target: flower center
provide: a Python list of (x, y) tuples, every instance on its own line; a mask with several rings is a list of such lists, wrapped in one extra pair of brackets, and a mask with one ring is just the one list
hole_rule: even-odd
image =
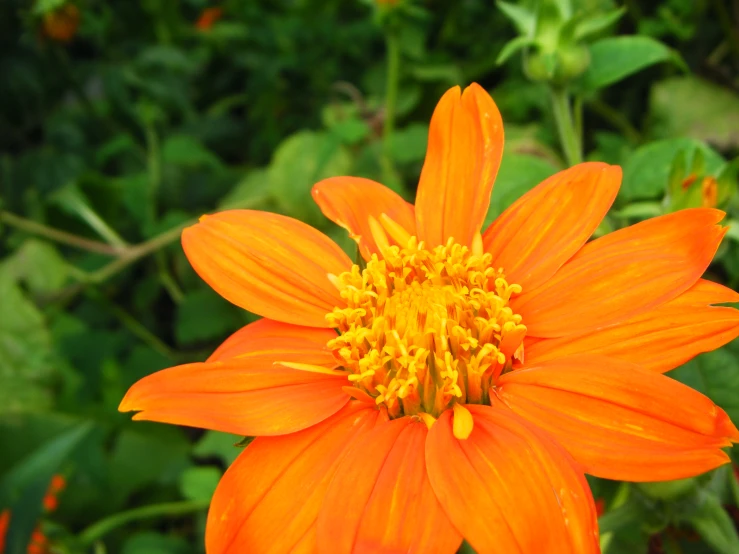
[(356, 388), (366, 393), (393, 418), (405, 415), (428, 414), (434, 417), (458, 403), (489, 403), (489, 388), (503, 371), (510, 369), (513, 357), (522, 357), (522, 341), (526, 331), (521, 316), (514, 313), (508, 304), (512, 295), (520, 294), (521, 286), (507, 283), (502, 271), (493, 267), (491, 254), (477, 254), (450, 239), (447, 244), (430, 250), (414, 237), (409, 237), (404, 247), (384, 245), (382, 260), (374, 254), (363, 269), (357, 265), (333, 279), (347, 305), (328, 314), (326, 321), (340, 333), (328, 345)]

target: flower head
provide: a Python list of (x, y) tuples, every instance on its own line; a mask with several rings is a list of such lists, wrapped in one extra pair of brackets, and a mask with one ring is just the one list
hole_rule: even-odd
[(223, 9), (220, 7), (210, 7), (204, 9), (200, 14), (195, 24), (196, 29), (203, 31), (209, 31), (217, 21), (221, 19), (223, 15)]
[(80, 21), (80, 9), (74, 4), (70, 3), (66, 3), (43, 14), (42, 27), (43, 33), (49, 38), (58, 42), (68, 42), (72, 40), (76, 34)]
[(330, 178), (315, 185), (312, 194), (326, 216), (349, 231), (365, 261), (355, 265), (330, 239), (301, 222), (276, 214), (236, 209), (206, 217), (183, 233), (183, 248), (198, 274), (228, 300), (265, 318), (234, 333), (206, 362), (170, 368), (142, 379), (129, 390), (119, 409), (139, 411), (134, 417), (258, 436), (225, 474), (211, 503), (206, 540), (209, 553), (240, 552), (247, 544), (253, 552), (455, 552), (464, 537), (479, 552), (599, 552), (596, 507), (583, 474), (635, 481), (674, 479), (698, 474), (730, 461), (722, 449), (739, 439), (739, 432), (723, 411), (704, 396), (662, 374), (698, 354), (718, 347), (739, 335), (739, 311), (713, 305), (739, 300), (739, 294), (701, 278), (726, 231), (717, 225), (724, 213), (713, 209), (686, 210), (650, 220), (587, 242), (617, 195), (622, 170), (602, 163), (585, 163), (554, 175), (514, 203), (487, 230), (482, 228), (503, 149), (503, 125), (497, 108), (487, 92), (474, 84), (463, 91), (454, 87), (443, 96), (431, 120), (428, 150), (414, 206), (377, 182), (351, 177)]

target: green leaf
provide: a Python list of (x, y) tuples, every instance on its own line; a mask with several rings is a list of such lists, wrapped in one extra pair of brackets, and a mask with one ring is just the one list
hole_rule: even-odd
[(33, 4), (32, 14), (41, 16), (54, 11), (60, 8), (66, 4), (68, 0), (39, 0)]
[(55, 247), (47, 242), (32, 238), (24, 241), (20, 247), (0, 265), (4, 269), (16, 280), (24, 282), (30, 291), (36, 294), (49, 294), (60, 290), (66, 283), (68, 276), (68, 266)]
[(203, 466), (201, 467), (194, 467), (186, 469), (180, 476), (179, 487), (184, 498), (191, 500), (210, 500), (213, 495), (220, 480), (222, 473), (220, 469), (213, 466)]
[(624, 164), (623, 169), (624, 173), (622, 186), (619, 195), (622, 200), (630, 201), (662, 198), (665, 194), (669, 183), (671, 169), (675, 158), (683, 150), (688, 159), (692, 159), (696, 150), (700, 148), (705, 159), (707, 173), (715, 173), (724, 163), (723, 158), (709, 147), (699, 141), (688, 138), (675, 138), (650, 143), (636, 150)]
[(253, 207), (254, 204), (264, 202), (269, 190), (269, 180), (268, 171), (263, 168), (259, 168), (248, 171), (242, 178), (219, 203), (218, 208), (220, 210), (230, 209), (242, 207)]
[(121, 554), (192, 554), (193, 550), (182, 537), (170, 536), (148, 531), (135, 534), (126, 540), (121, 550)]
[(331, 129), (331, 132), (335, 134), (344, 144), (351, 145), (359, 143), (371, 134), (371, 129), (369, 124), (365, 120), (354, 118), (349, 118), (344, 120), (336, 122)]
[(402, 164), (419, 162), (424, 159), (426, 152), (428, 136), (428, 125), (419, 123), (413, 123), (402, 129), (396, 130), (391, 137), (389, 152), (392, 157), (397, 163)]
[(670, 372), (669, 376), (682, 382), (706, 395), (718, 405), (725, 410), (733, 421), (739, 421), (739, 340), (735, 340), (723, 348), (703, 354)]
[(175, 326), (175, 335), (178, 343), (183, 345), (223, 338), (243, 325), (242, 312), (210, 289), (203, 288), (187, 295), (184, 300), (177, 307)]
[(137, 422), (134, 427), (125, 430), (119, 434), (114, 445), (109, 464), (112, 490), (111, 501), (114, 505), (125, 499), (132, 493), (154, 483), (172, 484), (177, 483), (180, 473), (191, 464), (188, 458), (190, 443), (179, 428)]
[(191, 135), (177, 134), (168, 137), (162, 147), (162, 158), (164, 162), (170, 164), (188, 168), (199, 167), (209, 167), (218, 169), (222, 165), (218, 157), (209, 150), (197, 139)]
[(548, 177), (556, 173), (557, 168), (547, 161), (539, 157), (523, 154), (504, 154), (493, 191), (490, 204), (483, 229), (488, 225), (518, 198)]
[(601, 516), (598, 521), (601, 535), (601, 547), (604, 554), (647, 554), (649, 535), (642, 530), (642, 526), (648, 515), (648, 510), (644, 503), (632, 496), (627, 502)]
[(501, 65), (507, 61), (511, 57), (520, 50), (535, 43), (531, 37), (519, 36), (507, 42), (501, 50), (496, 60), (496, 65)]
[(586, 91), (594, 91), (619, 81), (645, 68), (658, 63), (668, 61), (679, 63), (677, 54), (660, 42), (652, 38), (644, 36), (621, 36), (601, 39), (590, 46), (591, 63), (581, 79), (581, 86)]
[(0, 271), (0, 305), (2, 309), (0, 320), (0, 413), (45, 408), (51, 403), (44, 385), (53, 370), (53, 354), (50, 335), (46, 326), (43, 316), (32, 303), (28, 300), (7, 271)]
[(662, 206), (659, 202), (634, 202), (636, 203), (629, 204), (622, 209), (615, 212), (614, 215), (617, 217), (627, 219), (637, 219), (641, 220), (662, 215), (663, 211)]
[(579, 21), (574, 29), (574, 41), (581, 41), (603, 31), (617, 22), (623, 15), (628, 10), (624, 7), (615, 10)]
[(735, 92), (716, 84), (694, 76), (672, 78), (657, 82), (652, 89), (650, 99), (650, 110), (655, 122), (655, 131), (658, 136), (686, 136), (711, 143), (722, 150), (728, 150), (739, 146), (739, 98)]
[(521, 35), (529, 36), (533, 36), (536, 24), (536, 15), (525, 8), (518, 5), (500, 0), (497, 0), (496, 4), (499, 10), (511, 20)]
[(230, 434), (217, 431), (208, 430), (192, 450), (193, 454), (198, 457), (207, 457), (214, 456), (220, 458), (227, 466), (231, 464), (242, 451), (241, 449), (236, 446), (243, 438), (243, 436)]
[(736, 554), (739, 550), (739, 536), (732, 520), (715, 495), (705, 490), (701, 490), (696, 496), (696, 501), (695, 511), (685, 518), (708, 544), (719, 554)]
[(439, 81), (451, 85), (457, 85), (463, 82), (464, 80), (460, 67), (452, 63), (425, 63), (423, 64), (415, 64), (407, 70), (416, 80), (423, 82), (430, 82)]
[(351, 159), (345, 147), (333, 136), (328, 133), (301, 131), (289, 137), (278, 146), (268, 170), (269, 182), (274, 198), (286, 213), (314, 225), (320, 224), (324, 219), (318, 207), (312, 199), (311, 190), (315, 183), (327, 177), (350, 174)]
[(687, 478), (670, 481), (648, 482), (637, 483), (636, 485), (643, 493), (652, 498), (662, 500), (672, 500), (688, 494), (694, 491), (697, 485), (696, 478)]
[(20, 554), (25, 552), (26, 546), (44, 507), (42, 503), (51, 478), (82, 440), (92, 429), (92, 423), (83, 423), (42, 445), (8, 472), (0, 482), (0, 508), (8, 508), (11, 513), (10, 525), (5, 538), (5, 554)]

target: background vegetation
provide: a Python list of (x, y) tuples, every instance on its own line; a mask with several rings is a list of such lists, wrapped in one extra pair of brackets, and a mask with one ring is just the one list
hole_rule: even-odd
[[(201, 214), (231, 206), (280, 211), (327, 231), (354, 256), (354, 246), (310, 202), (310, 185), (324, 177), (346, 173), (378, 179), (412, 199), (424, 155), (429, 117), (438, 98), (449, 86), (478, 81), (493, 94), (506, 122), (506, 148), (488, 219), (545, 177), (583, 158), (619, 164), (624, 168), (623, 189), (599, 234), (680, 207), (707, 205), (727, 210), (731, 228), (707, 277), (739, 288), (739, 201), (736, 194), (739, 145), (739, 2), (728, 0), (629, 0), (621, 6), (609, 0), (547, 0), (519, 4), (478, 0), (248, 0), (225, 0), (217, 5), (201, 0), (1, 0), (0, 5), (0, 513), (6, 553), (187, 554), (201, 553), (207, 503), (223, 470), (238, 453), (241, 437), (148, 423), (135, 423), (115, 409), (127, 388), (141, 376), (178, 363), (203, 360), (229, 333), (255, 318), (219, 298), (189, 268), (177, 240), (182, 227)], [(591, 480), (602, 509), (603, 544), (606, 554), (739, 552), (736, 524), (739, 489), (729, 466), (692, 481), (642, 486)], [(678, 368), (671, 375), (710, 395), (739, 424), (739, 341)]]

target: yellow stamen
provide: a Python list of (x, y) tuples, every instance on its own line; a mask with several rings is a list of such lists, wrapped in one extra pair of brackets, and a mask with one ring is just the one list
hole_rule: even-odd
[[(383, 214), (379, 221), (369, 218), (372, 235), (382, 254), (382, 259), (374, 254), (364, 269), (354, 266), (348, 271), (330, 279), (338, 289), (347, 307), (337, 308), (327, 315), (327, 323), (338, 331), (338, 336), (327, 343), (352, 386), (364, 392), (392, 418), (423, 413), (436, 418), (445, 410), (464, 403), (488, 403), (490, 386), (501, 372), (511, 368), (513, 354), (522, 355), (522, 341), (526, 331), (520, 315), (514, 313), (508, 304), (511, 297), (521, 293), (521, 287), (507, 282), (501, 270), (492, 267), (492, 255), (482, 252), (482, 238), (477, 234), (470, 249), (451, 240), (430, 250)], [(387, 235), (400, 244), (392, 246)]]
[(383, 254), (390, 246), (388, 238), (383, 228), (377, 220), (373, 216), (369, 216), (368, 220), (370, 231), (375, 242), (379, 249)]
[(416, 414), (419, 419), (424, 422), (429, 430), (431, 429), (431, 428), (437, 420), (432, 416), (430, 414), (423, 412), (419, 412), (421, 413)]
[(456, 403), (453, 406), (453, 433), (456, 438), (462, 440), (466, 440), (473, 430), (474, 422), (471, 414), (467, 408), (460, 404)]
[(278, 361), (273, 364), (297, 370), (332, 375), (347, 375), (344, 371), (336, 369), (330, 369), (322, 366), (293, 362)]
[(402, 245), (407, 244), (411, 237), (411, 235), (399, 224), (384, 213), (380, 215), (379, 221), (386, 232), (397, 244)]
[(472, 254), (475, 256), (482, 256), (484, 253), (484, 249), (482, 236), (480, 232), (478, 232), (474, 235), (471, 247)]

